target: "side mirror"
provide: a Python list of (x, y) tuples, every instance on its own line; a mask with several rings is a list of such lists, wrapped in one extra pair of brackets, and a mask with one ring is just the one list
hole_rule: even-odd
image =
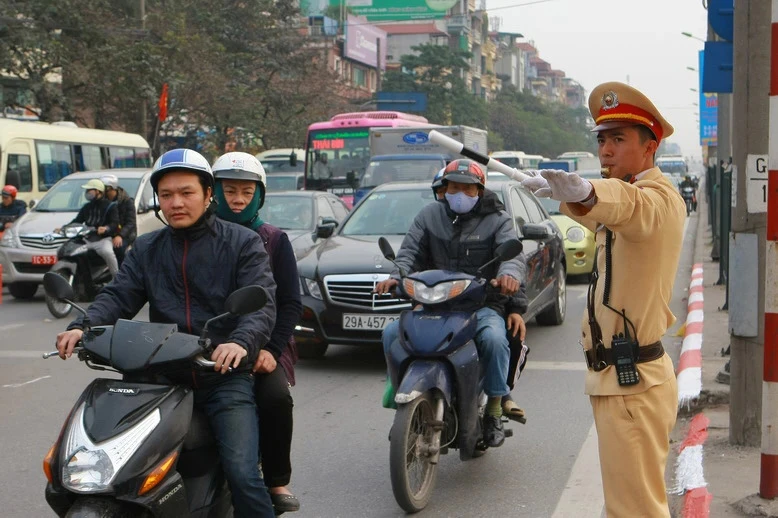
[(522, 252), (523, 246), (521, 242), (517, 239), (512, 239), (498, 246), (495, 252), (495, 255), (500, 262), (506, 261), (514, 258)]
[(235, 315), (244, 315), (258, 311), (266, 305), (268, 298), (266, 290), (260, 286), (253, 285), (240, 288), (229, 295), (225, 303), (225, 310), (229, 313)]
[(338, 226), (338, 222), (332, 218), (323, 218), (322, 220), (316, 228), (316, 237), (325, 239), (331, 237), (335, 230)]
[(63, 301), (70, 302), (74, 297), (74, 292), (72, 287), (68, 281), (62, 276), (56, 273), (48, 272), (43, 275), (43, 283), (44, 289), (47, 295), (59, 301)]
[(28, 208), (30, 209), (34, 208), (38, 201), (38, 200), (33, 199), (28, 202)]
[(394, 261), (396, 257), (391, 245), (385, 237), (379, 237), (378, 244), (380, 249), (383, 255), (386, 259), (390, 261)]
[(523, 239), (540, 240), (546, 240), (550, 238), (551, 234), (546, 226), (539, 224), (535, 224), (527, 223), (522, 226), (522, 231)]
[(140, 202), (137, 213), (142, 214), (155, 210), (159, 209), (158, 199), (153, 195), (147, 200), (141, 200), (141, 204)]

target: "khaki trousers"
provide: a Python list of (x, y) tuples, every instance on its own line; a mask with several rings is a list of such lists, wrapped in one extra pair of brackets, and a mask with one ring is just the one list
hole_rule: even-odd
[(674, 377), (660, 385), (654, 386), (642, 393), (622, 396), (590, 396), (598, 437), (604, 496), (608, 518), (631, 518), (644, 517), (651, 518), (670, 517), (666, 493), (665, 470), (669, 447), (669, 435), (675, 425), (678, 401), (676, 381)]

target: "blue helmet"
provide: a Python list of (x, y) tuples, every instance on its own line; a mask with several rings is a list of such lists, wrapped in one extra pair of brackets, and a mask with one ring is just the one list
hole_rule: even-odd
[(190, 171), (205, 179), (209, 187), (213, 190), (214, 186), (214, 178), (211, 167), (207, 159), (197, 152), (193, 150), (183, 149), (174, 149), (166, 152), (153, 164), (150, 180), (153, 190), (157, 191), (158, 184), (162, 176), (166, 173), (175, 170), (183, 170)]
[(432, 189), (435, 194), (437, 189), (443, 186), (443, 177), (445, 173), (445, 167), (438, 171), (434, 177), (432, 183)]

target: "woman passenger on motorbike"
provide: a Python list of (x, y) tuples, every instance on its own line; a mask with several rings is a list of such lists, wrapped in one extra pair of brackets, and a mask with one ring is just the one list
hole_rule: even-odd
[(293, 400), (288, 387), (294, 384), (294, 365), (297, 355), (292, 333), (302, 313), (302, 309), (295, 255), (287, 234), (279, 229), (262, 221), (259, 212), (264, 202), (266, 187), (265, 171), (258, 159), (248, 153), (230, 152), (218, 158), (213, 166), (216, 185), (217, 217), (240, 224), (257, 232), (262, 238), (269, 255), (273, 276), (277, 285), (276, 296), (277, 317), (269, 342), (260, 352), (254, 365), (255, 379), (254, 387), (259, 419), (261, 456), (263, 473), (276, 512), (299, 511), (299, 501), (287, 488), (291, 475), (290, 455), (293, 425)]

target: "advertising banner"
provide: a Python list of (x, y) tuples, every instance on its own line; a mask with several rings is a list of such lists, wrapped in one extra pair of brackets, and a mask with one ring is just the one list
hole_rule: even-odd
[(380, 40), (381, 54), (381, 68), (385, 70), (387, 45), (386, 32), (375, 26), (369, 24), (362, 18), (350, 15), (348, 15), (345, 31), (345, 46), (344, 51), (345, 57), (373, 67), (377, 66), (378, 41)]

